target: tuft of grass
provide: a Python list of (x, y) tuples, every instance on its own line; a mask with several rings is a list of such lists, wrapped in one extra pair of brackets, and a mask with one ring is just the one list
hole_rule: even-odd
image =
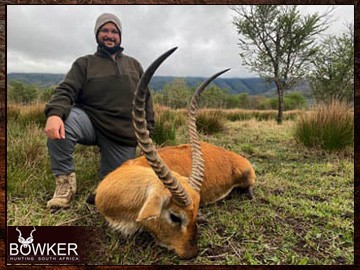
[(24, 105), (23, 105), (16, 103), (9, 103), (7, 107), (7, 118), (13, 120), (20, 122), (20, 124), (25, 125), (28, 123), (34, 123), (40, 125), (44, 125), (46, 121), (46, 117), (44, 113), (45, 104), (43, 103), (35, 103)]
[(158, 106), (154, 106), (155, 116), (155, 123), (154, 132), (152, 136), (153, 141), (157, 144), (162, 146), (165, 145), (172, 145), (176, 144), (176, 134), (177, 128), (185, 123), (186, 119), (184, 115), (167, 107), (156, 105)]
[[(275, 110), (255, 110), (235, 109), (230, 109), (232, 110), (228, 110), (224, 111), (224, 114), (227, 120), (232, 121), (243, 121), (247, 120), (254, 119), (258, 121), (265, 121), (276, 120), (278, 112)], [(298, 110), (293, 110), (289, 111), (285, 111), (283, 114), (283, 119), (284, 121), (289, 120), (295, 120), (300, 113), (302, 111)]]
[(224, 123), (225, 119), (224, 113), (220, 110), (209, 110), (203, 109), (198, 112), (196, 117), (196, 121), (197, 129), (198, 131), (208, 135), (221, 132), (225, 130), (225, 127)]
[(298, 120), (296, 124), (294, 136), (297, 141), (309, 147), (319, 147), (325, 150), (340, 150), (353, 145), (354, 141), (354, 118), (347, 105), (336, 101), (331, 102), (333, 103), (318, 105), (313, 112), (303, 114)]

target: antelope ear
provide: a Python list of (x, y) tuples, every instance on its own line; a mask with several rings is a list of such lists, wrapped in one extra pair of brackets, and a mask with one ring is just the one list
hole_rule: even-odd
[(159, 218), (164, 205), (168, 203), (170, 199), (170, 195), (168, 193), (156, 191), (150, 193), (140, 211), (136, 220), (138, 222), (152, 219)]

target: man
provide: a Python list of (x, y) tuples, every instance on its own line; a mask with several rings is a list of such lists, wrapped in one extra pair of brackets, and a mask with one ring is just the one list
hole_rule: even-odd
[[(133, 95), (138, 82), (143, 73), (143, 69), (137, 60), (122, 53), (123, 49), (120, 45), (122, 37), (122, 29), (120, 20), (114, 14), (104, 13), (97, 18), (94, 30), (98, 48), (95, 54), (81, 57), (76, 60), (62, 83), (57, 88), (55, 94), (45, 107), (45, 113), (47, 117), (45, 132), (48, 138), (48, 147), (52, 171), (56, 179), (56, 188), (53, 198), (46, 204), (50, 208), (67, 208), (76, 192), (76, 178), (74, 170), (73, 154), (77, 143), (88, 145), (97, 145), (100, 149), (100, 166), (99, 175), (101, 179), (120, 165), (126, 160), (134, 158), (137, 142), (132, 125), (131, 115)], [(146, 113), (149, 132), (152, 133), (154, 125), (154, 116), (150, 94), (149, 93), (146, 103)]]

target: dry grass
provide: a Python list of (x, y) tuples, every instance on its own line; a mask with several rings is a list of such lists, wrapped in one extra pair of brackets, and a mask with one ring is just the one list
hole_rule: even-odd
[(45, 104), (43, 103), (36, 103), (24, 105), (19, 104), (15, 103), (8, 103), (7, 110), (7, 118), (10, 119), (17, 121), (21, 121), (23, 123), (21, 124), (31, 123), (35, 123), (40, 125), (44, 125), (46, 120), (46, 118), (44, 112)]
[(329, 104), (322, 104), (315, 107), (313, 112), (302, 114), (300, 118), (298, 119), (295, 132), (295, 139), (307, 146), (314, 147), (320, 147), (327, 150), (342, 149), (346, 148), (348, 146), (352, 146), (354, 142), (354, 117), (348, 106), (346, 104), (335, 101)]
[[(250, 202), (238, 191), (233, 192), (225, 199), (203, 208), (202, 212), (210, 223), (199, 225), (198, 237), (199, 255), (194, 259), (187, 261), (181, 260), (172, 252), (158, 246), (150, 234), (144, 233), (138, 234), (131, 238), (124, 239), (116, 232), (108, 227), (103, 217), (97, 212), (96, 207), (85, 203), (87, 196), (97, 187), (98, 149), (91, 147), (78, 147), (75, 154), (75, 161), (79, 190), (75, 200), (70, 209), (51, 213), (46, 207), (46, 201), (51, 199), (55, 184), (49, 165), (42, 125), (17, 119), (8, 118), (7, 176), (7, 224), (11, 226), (56, 226), (60, 225), (73, 226), (90, 226), (98, 230), (100, 236), (93, 239), (98, 246), (88, 264), (113, 265), (177, 265), (181, 264), (198, 265), (285, 264), (283, 265), (310, 264), (320, 265), (327, 264), (354, 264), (354, 185), (354, 162), (353, 151), (345, 152), (327, 152), (320, 149), (309, 149), (296, 142), (293, 137), (294, 121), (284, 121), (284, 125), (278, 125), (275, 120), (257, 121), (253, 118), (245, 121), (224, 121), (226, 131), (201, 137), (206, 141), (245, 155), (254, 166), (257, 176), (255, 191), (256, 200)], [(182, 114), (186, 116), (183, 112), (177, 110), (174, 114)], [(176, 131), (177, 139), (179, 135), (180, 126)]]

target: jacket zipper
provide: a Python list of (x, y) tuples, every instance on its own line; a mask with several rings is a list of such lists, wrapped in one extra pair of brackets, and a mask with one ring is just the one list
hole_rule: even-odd
[(115, 71), (115, 74), (118, 76), (120, 76), (120, 72), (118, 64), (116, 60), (114, 60), (111, 56), (111, 61), (112, 59), (114, 67)]

